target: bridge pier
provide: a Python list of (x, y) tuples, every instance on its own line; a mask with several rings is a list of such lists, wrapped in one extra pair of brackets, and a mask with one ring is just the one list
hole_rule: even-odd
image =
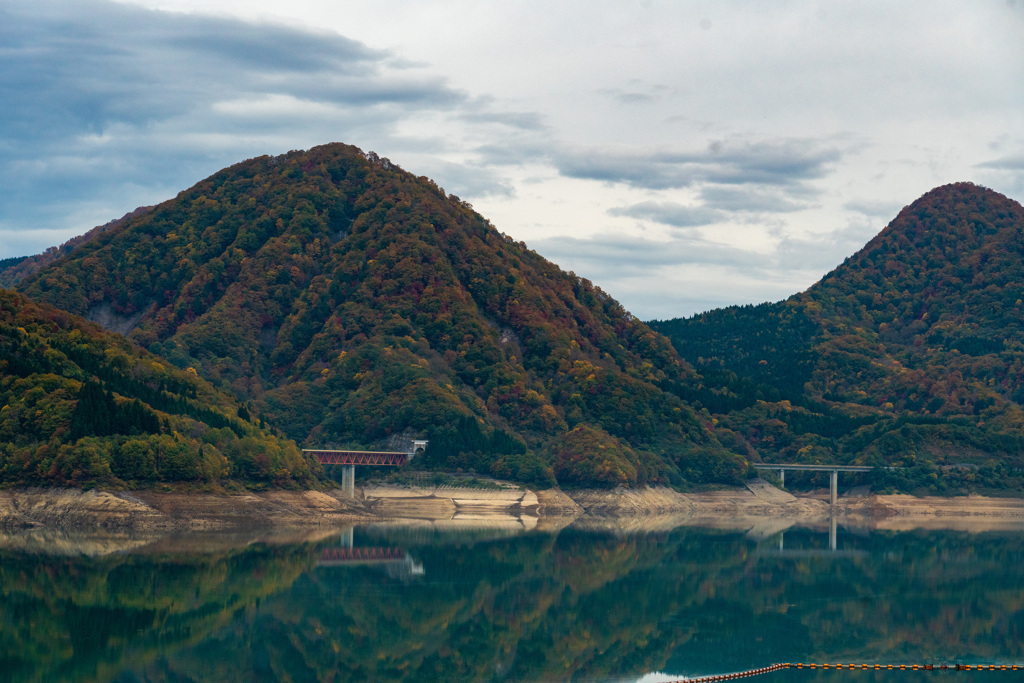
[(838, 476), (840, 472), (871, 472), (874, 468), (870, 466), (830, 465), (814, 465), (795, 463), (765, 463), (761, 464), (751, 463), (755, 468), (762, 470), (778, 471), (781, 483), (784, 487), (784, 475), (786, 470), (800, 471), (829, 472), (830, 476), (830, 503), (833, 507), (837, 504), (838, 492)]
[(354, 474), (355, 472), (354, 465), (344, 465), (342, 471), (342, 490), (349, 498), (354, 498)]
[(406, 464), (419, 453), (425, 450), (428, 443), (426, 440), (413, 440), (411, 449), (405, 452), (363, 451), (320, 449), (303, 449), (303, 453), (309, 454), (315, 457), (321, 465), (338, 465), (343, 467), (341, 486), (343, 493), (354, 499), (354, 465), (393, 466), (400, 466)]

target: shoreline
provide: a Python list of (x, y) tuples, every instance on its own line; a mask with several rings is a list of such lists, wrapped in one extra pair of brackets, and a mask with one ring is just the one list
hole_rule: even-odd
[(840, 496), (834, 510), (820, 494), (796, 496), (755, 480), (748, 488), (684, 494), (667, 488), (596, 490), (533, 490), (506, 483), (496, 489), (375, 485), (358, 488), (354, 500), (340, 490), (247, 492), (227, 494), (138, 491), (110, 491), (35, 488), (0, 491), (0, 530), (74, 531), (221, 532), (284, 528), (303, 529), (403, 520), (432, 524), (441, 528), (501, 528), (513, 531), (561, 528), (575, 522), (581, 528), (660, 531), (686, 525), (744, 530), (764, 536), (797, 525), (828, 524), (834, 515), (840, 525), (882, 530), (941, 529), (969, 531), (1024, 530), (1024, 499), (975, 496), (918, 498), (907, 494)]

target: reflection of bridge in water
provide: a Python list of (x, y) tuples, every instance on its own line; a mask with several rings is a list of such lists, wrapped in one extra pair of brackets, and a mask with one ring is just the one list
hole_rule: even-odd
[(350, 527), (342, 532), (339, 545), (323, 549), (317, 567), (340, 567), (375, 566), (383, 568), (389, 577), (403, 579), (425, 575), (423, 565), (415, 560), (404, 548), (374, 546), (354, 547), (354, 528)]
[(758, 554), (762, 555), (783, 556), (792, 558), (825, 557), (831, 558), (844, 557), (863, 557), (869, 555), (864, 550), (838, 550), (838, 528), (836, 515), (832, 514), (830, 518), (829, 531), (829, 546), (827, 550), (818, 548), (814, 549), (793, 548), (787, 549), (784, 541), (785, 531), (780, 531), (778, 535), (778, 548), (761, 550)]

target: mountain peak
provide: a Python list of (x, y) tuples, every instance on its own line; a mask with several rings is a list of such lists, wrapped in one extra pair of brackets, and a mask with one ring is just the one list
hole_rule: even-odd
[[(702, 400), (716, 413), (720, 427), (746, 435), (750, 448), (766, 460), (869, 462), (920, 467), (928, 486), (938, 486), (937, 465), (990, 462), (1019, 467), (1024, 440), (1024, 254), (1024, 207), (1009, 198), (973, 183), (955, 183), (933, 189), (908, 206), (868, 244), (808, 290), (779, 303), (747, 308), (734, 307), (710, 312), (699, 319), (668, 321), (655, 327), (670, 336), (683, 357), (695, 363), (711, 388)], [(1005, 474), (1004, 481), (1019, 486), (1021, 478)], [(985, 485), (1004, 486), (994, 474)], [(972, 486), (966, 477), (959, 485)]]
[[(727, 453), (679, 396), (696, 377), (668, 343), (591, 282), (566, 272), (500, 232), (464, 202), (373, 153), (338, 143), (274, 157), (257, 157), (226, 169), (83, 246), (20, 284), (29, 295), (126, 330), (129, 337), (181, 367), (194, 367), (218, 386), (248, 400), (296, 440), (317, 445), (367, 445), (409, 429), (431, 437), (431, 455), (449, 467), (541, 480), (563, 470), (568, 480), (613, 485), (623, 483), (736, 480), (744, 468), (741, 457)], [(579, 462), (565, 438), (576, 426), (588, 426), (587, 440), (616, 456), (600, 460), (601, 449), (588, 451)]]

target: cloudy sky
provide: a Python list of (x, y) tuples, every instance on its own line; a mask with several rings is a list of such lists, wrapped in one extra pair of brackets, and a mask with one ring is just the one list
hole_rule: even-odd
[(1024, 201), (1024, 3), (1001, 0), (702, 2), (655, 0), (470, 1), (398, 0), (5, 0), (0, 6), (0, 258), (36, 253), (142, 205), (160, 202), (223, 167), (246, 158), (341, 141), (372, 151), (468, 200), (496, 226), (567, 269), (592, 279), (643, 319), (685, 316), (719, 306), (781, 299), (812, 284), (882, 229), (902, 207), (936, 185), (968, 179)]

